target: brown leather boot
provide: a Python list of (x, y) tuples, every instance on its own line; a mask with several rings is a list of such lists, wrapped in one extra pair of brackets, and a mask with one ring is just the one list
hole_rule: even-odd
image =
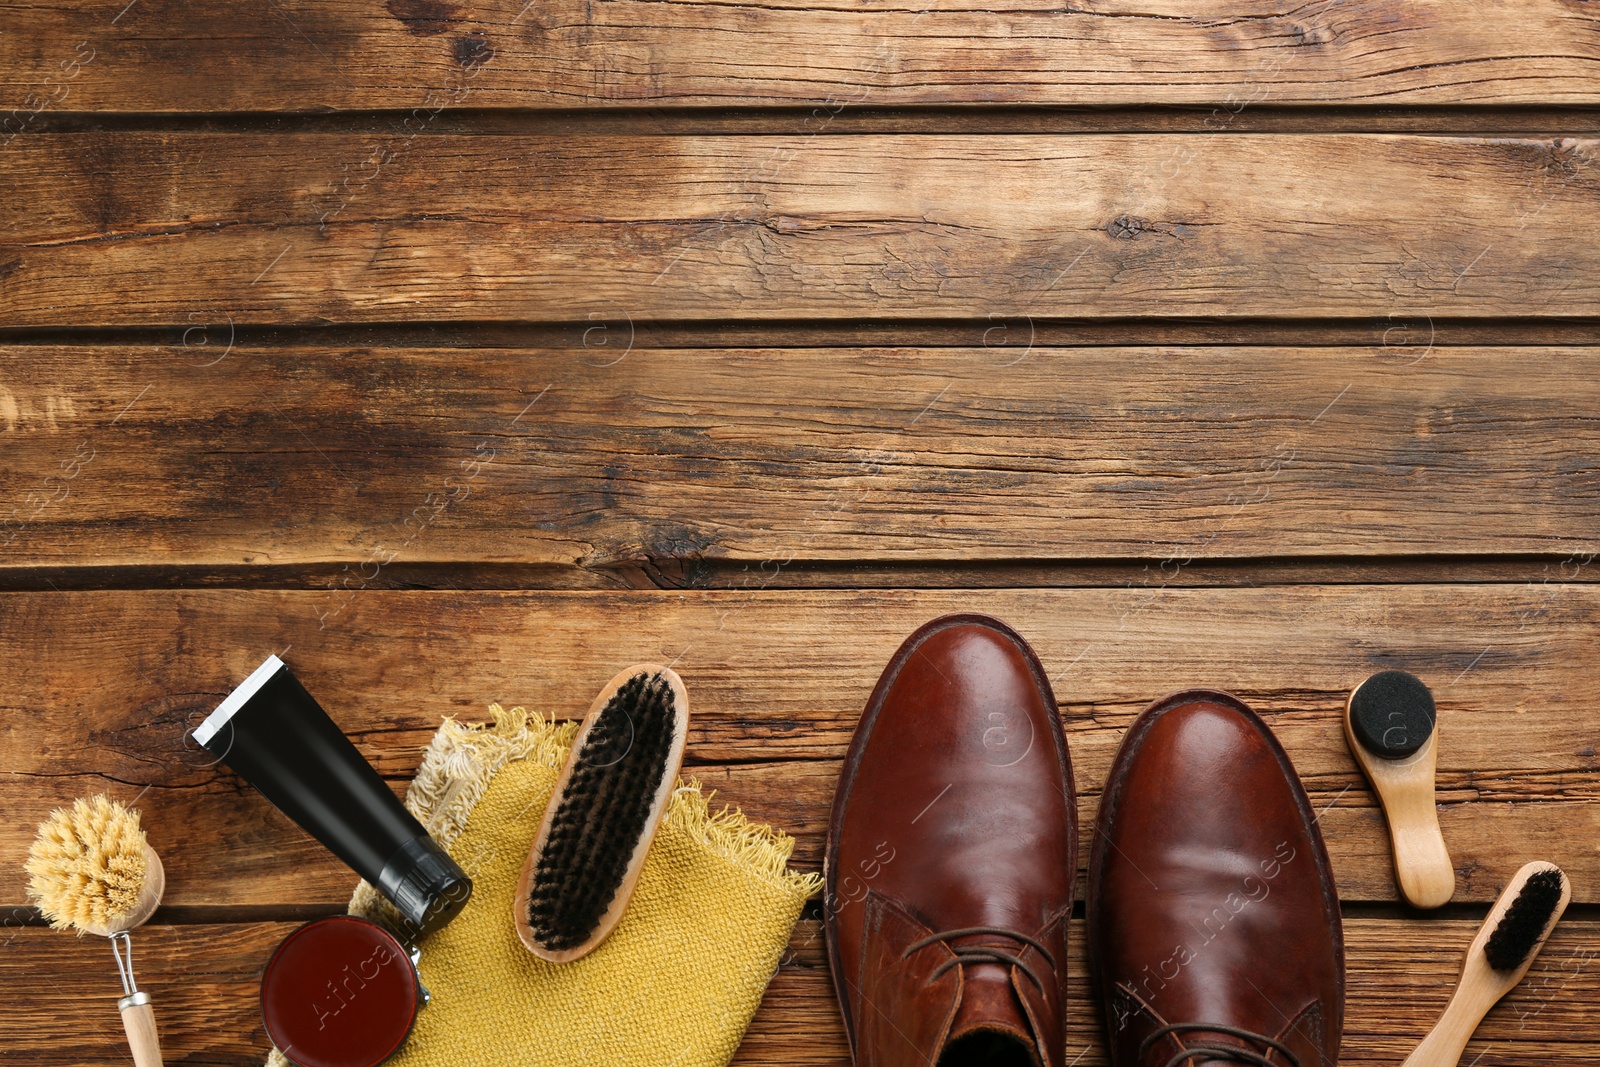
[(1265, 725), (1239, 699), (1217, 691), (1191, 690), (1169, 696), (1148, 707), (1127, 732), (1106, 784), (1091, 854), (1088, 888), (1088, 933), (1091, 973), (1105, 1006), (1112, 1067), (1193, 1067), (1222, 1063), (1277, 1067), (1335, 1067), (1343, 1019), (1344, 975), (1341, 923), (1334, 882), (1312, 809), (1290, 761)]
[(907, 639), (886, 668), (861, 718), (843, 769), (832, 812), (826, 864), (825, 932), (835, 987), (858, 1067), (1059, 1067), (1063, 1063), (1067, 936), (1076, 870), (1076, 804), (1068, 755), (1050, 685), (1034, 653), (1013, 630), (982, 615), (953, 615), (930, 622)]

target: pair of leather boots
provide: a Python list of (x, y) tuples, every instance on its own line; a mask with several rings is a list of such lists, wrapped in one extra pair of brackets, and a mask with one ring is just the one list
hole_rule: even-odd
[[(1068, 1062), (1064, 1018), (1079, 835), (1071, 765), (1050, 684), (1035, 654), (1017, 633), (985, 615), (955, 615), (932, 621), (910, 637), (891, 660), (863, 713), (843, 769), (832, 812), (826, 863), (825, 933), (836, 990), (858, 1067), (1061, 1067)], [(1340, 918), (1334, 883), (1315, 817), (1290, 761), (1268, 729), (1242, 702), (1223, 692), (1196, 689), (1173, 694), (1147, 708), (1129, 729), (1111, 768), (1093, 832), (1087, 890), (1087, 935), (1091, 980), (1103, 1002), (1112, 1067), (1177, 1067), (1240, 1063), (1257, 1067), (1335, 1067), (1342, 1028), (1344, 972)]]

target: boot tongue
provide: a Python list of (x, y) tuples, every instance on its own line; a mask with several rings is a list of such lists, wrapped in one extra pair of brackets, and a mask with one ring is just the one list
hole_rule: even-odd
[(1036, 1043), (1030, 1026), (1012, 985), (1009, 968), (999, 963), (968, 964), (963, 971), (962, 998), (948, 1033), (947, 1044), (976, 1032), (985, 1031), (1009, 1034), (1017, 1039), (1036, 1057)]
[[(1256, 1051), (1249, 1043), (1242, 1041), (1235, 1035), (1196, 1029), (1183, 1032), (1182, 1037), (1184, 1047), (1192, 1049), (1198, 1046), (1245, 1049), (1252, 1052)], [(1228, 1056), (1217, 1056), (1196, 1055), (1184, 1061), (1190, 1067), (1239, 1067), (1245, 1060)], [(1158, 1067), (1169, 1058), (1164, 1053), (1155, 1060)]]

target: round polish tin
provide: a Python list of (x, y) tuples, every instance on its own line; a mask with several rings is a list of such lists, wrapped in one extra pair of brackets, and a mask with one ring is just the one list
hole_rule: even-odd
[(399, 1049), (411, 1030), (422, 996), (415, 966), (401, 942), (385, 928), (364, 919), (343, 915), (316, 920), (292, 932), (277, 948), (263, 972), (261, 995), (262, 1016), (269, 1038), (297, 1067), (374, 1067)]

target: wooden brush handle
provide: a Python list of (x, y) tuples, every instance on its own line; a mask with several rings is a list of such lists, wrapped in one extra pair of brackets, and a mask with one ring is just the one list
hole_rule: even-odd
[(1394, 852), (1397, 881), (1405, 899), (1417, 908), (1435, 908), (1449, 902), (1455, 887), (1455, 872), (1440, 829), (1431, 781), (1427, 790), (1393, 790), (1384, 798)]
[(1523, 978), (1570, 900), (1571, 883), (1562, 875), (1560, 896), (1552, 908), (1543, 928), (1532, 941), (1518, 965), (1511, 970), (1495, 971), (1489, 962), (1484, 948), (1535, 874), (1560, 870), (1546, 861), (1533, 861), (1519, 869), (1502, 892), (1467, 951), (1460, 978), (1439, 1021), (1404, 1063), (1404, 1067), (1456, 1067), (1466, 1045), (1487, 1012)]
[(1457, 989), (1439, 1021), (1407, 1059), (1402, 1067), (1456, 1067), (1467, 1044), (1488, 1010), (1498, 998), (1481, 996), (1475, 987), (1464, 986)]
[(118, 1003), (129, 1042), (135, 1067), (164, 1067), (152, 1005), (148, 993), (139, 992), (122, 998)]
[(1455, 887), (1455, 873), (1439, 826), (1435, 789), (1438, 731), (1437, 726), (1421, 749), (1403, 760), (1379, 758), (1365, 748), (1355, 734), (1348, 705), (1343, 726), (1351, 752), (1382, 804), (1392, 843), (1397, 883), (1403, 897), (1416, 908), (1435, 908), (1449, 902)]

